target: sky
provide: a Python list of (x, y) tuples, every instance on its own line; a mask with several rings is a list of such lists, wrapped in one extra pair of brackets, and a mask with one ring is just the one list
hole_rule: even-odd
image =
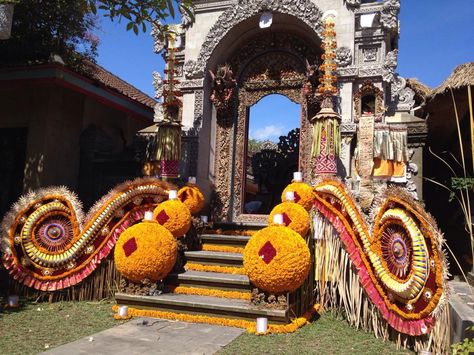
[[(474, 0), (402, 0), (400, 17), (401, 29), (399, 45), (399, 63), (397, 71), (402, 77), (415, 78), (433, 88), (441, 84), (449, 75), (457, 65), (474, 60)], [(108, 18), (101, 18), (101, 28), (96, 32), (100, 39), (98, 63), (110, 71), (153, 97), (152, 71), (163, 71), (164, 63), (162, 57), (153, 52), (153, 42), (149, 33), (141, 33), (137, 36), (133, 32), (124, 30), (126, 23), (112, 23)], [(281, 131), (287, 132), (290, 127), (275, 125), (270, 122), (283, 122), (295, 114), (299, 117), (299, 110), (288, 100), (283, 97), (261, 101), (261, 105), (253, 110), (261, 114), (260, 126), (250, 127), (250, 133), (276, 141), (276, 134)], [(266, 112), (272, 112), (271, 119)]]

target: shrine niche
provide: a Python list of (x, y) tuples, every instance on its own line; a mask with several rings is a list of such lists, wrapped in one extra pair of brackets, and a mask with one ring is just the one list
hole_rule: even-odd
[[(271, 94), (280, 94), (301, 106), (300, 123), (298, 130), (298, 152), (294, 168), (310, 175), (311, 125), (308, 119), (308, 107), (312, 108), (316, 104), (314, 100), (308, 101), (308, 90), (314, 91), (314, 79), (317, 69), (312, 66), (318, 63), (319, 49), (316, 43), (313, 48), (301, 37), (288, 33), (273, 32), (256, 36), (245, 43), (242, 47), (235, 51), (235, 55), (227, 59), (231, 71), (236, 74), (237, 85), (235, 92), (232, 111), (218, 110), (220, 103), (216, 104), (217, 124), (216, 129), (215, 182), (214, 203), (213, 207), (214, 217), (218, 220), (226, 219), (233, 222), (248, 222), (263, 221), (267, 218), (262, 215), (255, 215), (246, 213), (243, 202), (245, 193), (246, 148), (249, 108), (265, 97)], [(267, 151), (267, 155), (275, 154)], [(287, 137), (287, 142), (292, 139)]]
[(375, 122), (380, 122), (385, 112), (384, 99), (384, 95), (383, 91), (376, 87), (372, 81), (366, 79), (363, 83), (359, 90), (354, 94), (354, 121), (359, 122), (361, 116), (371, 116), (375, 117)]

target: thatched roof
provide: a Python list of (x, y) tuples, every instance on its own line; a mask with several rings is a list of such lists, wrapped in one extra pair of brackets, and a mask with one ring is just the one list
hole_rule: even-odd
[(435, 97), (436, 95), (445, 93), (449, 89), (457, 89), (468, 86), (474, 85), (474, 62), (469, 62), (458, 66), (453, 72), (440, 86), (433, 90), (431, 94), (431, 98)]
[(432, 91), (432, 89), (426, 85), (415, 78), (411, 78), (407, 79), (407, 87), (411, 88), (415, 93), (416, 97), (420, 99), (421, 102), (427, 101), (426, 100), (430, 95)]

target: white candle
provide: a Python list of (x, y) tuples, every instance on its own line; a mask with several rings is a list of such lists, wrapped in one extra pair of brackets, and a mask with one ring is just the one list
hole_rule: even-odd
[(295, 195), (293, 191), (288, 191), (285, 193), (285, 197), (286, 201), (295, 201)]
[(128, 306), (120, 306), (118, 310), (118, 315), (121, 317), (128, 317)]
[(201, 221), (204, 223), (208, 223), (208, 216), (204, 215), (201, 215)]
[(284, 219), (282, 214), (277, 214), (273, 216), (273, 223), (277, 225), (284, 225)]
[(294, 172), (293, 176), (293, 180), (296, 182), (301, 182), (303, 181), (303, 177), (302, 172)]
[(146, 211), (144, 215), (144, 220), (147, 221), (152, 221), (153, 219), (153, 212), (151, 211)]
[(170, 190), (168, 194), (169, 196), (169, 200), (176, 200), (177, 198), (177, 191), (175, 190)]
[(268, 328), (268, 319), (263, 317), (259, 318), (257, 318), (256, 323), (256, 330), (257, 334), (259, 334), (267, 332)]
[(188, 183), (192, 184), (196, 184), (196, 177), (189, 177), (188, 179)]
[(19, 296), (17, 295), (10, 295), (8, 298), (8, 303), (9, 307), (18, 307), (19, 305)]

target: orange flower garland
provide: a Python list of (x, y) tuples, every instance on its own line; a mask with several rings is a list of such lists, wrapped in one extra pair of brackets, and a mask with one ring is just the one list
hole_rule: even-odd
[(311, 264), (310, 252), (303, 238), (297, 233), (289, 228), (282, 226), (271, 226), (263, 229), (256, 233), (250, 240), (245, 248), (243, 256), (244, 269), (252, 282), (260, 289), (268, 292), (275, 293), (292, 292), (302, 285), (308, 274)]
[[(208, 316), (196, 315), (161, 311), (147, 310), (128, 307), (128, 317), (121, 317), (117, 314), (119, 306), (115, 304), (112, 308), (114, 314), (114, 318), (117, 320), (129, 319), (131, 317), (147, 317), (158, 318), (188, 322), (209, 324), (241, 328), (245, 329), (252, 334), (256, 334), (256, 323), (257, 322), (237, 319), (232, 319)], [(280, 325), (268, 324), (268, 331), (264, 334), (258, 334), (263, 335), (281, 333), (290, 333), (294, 332), (311, 321), (312, 317), (318, 312), (320, 308), (319, 303), (313, 306), (301, 317), (293, 319), (290, 324)]]
[(183, 237), (189, 230), (191, 226), (191, 214), (188, 207), (180, 201), (176, 200), (167, 200), (156, 207), (153, 213), (154, 219), (161, 225), (170, 231), (175, 238)]
[(295, 196), (295, 202), (303, 206), (308, 212), (312, 208), (313, 204), (314, 197), (314, 193), (312, 187), (307, 184), (303, 182), (293, 182), (286, 187), (283, 192), (281, 196), (282, 202), (287, 202), (286, 197), (286, 192), (290, 192), (290, 191), (294, 192)]
[(203, 251), (222, 252), (229, 253), (243, 253), (244, 249), (243, 247), (238, 247), (221, 245), (205, 244), (201, 247)]
[(173, 267), (177, 258), (177, 243), (175, 239), (169, 231), (155, 222), (146, 221), (135, 225), (125, 230), (120, 236), (116, 244), (114, 252), (115, 265), (118, 271), (126, 278), (134, 282), (140, 282), (146, 278), (156, 282), (166, 277)]
[(194, 184), (189, 183), (178, 191), (178, 199), (186, 205), (189, 209), (192, 214), (196, 214), (200, 212), (204, 206), (205, 200), (204, 196), (198, 186)]
[(200, 288), (196, 287), (174, 286), (169, 286), (172, 292), (177, 294), (196, 295), (207, 296), (211, 296), (221, 298), (238, 299), (247, 300), (251, 301), (251, 293), (248, 293), (236, 291), (226, 291), (215, 289)]
[(200, 271), (209, 272), (224, 273), (233, 274), (244, 275), (246, 274), (244, 268), (236, 267), (230, 267), (215, 265), (209, 265), (190, 263), (186, 263), (186, 266), (185, 266), (187, 270)]
[(278, 214), (282, 214), (284, 217), (284, 222), (287, 227), (295, 231), (303, 237), (306, 236), (310, 228), (310, 218), (308, 212), (300, 205), (296, 203), (292, 202), (283, 202), (273, 208), (268, 218), (268, 223), (272, 225), (274, 215)]

